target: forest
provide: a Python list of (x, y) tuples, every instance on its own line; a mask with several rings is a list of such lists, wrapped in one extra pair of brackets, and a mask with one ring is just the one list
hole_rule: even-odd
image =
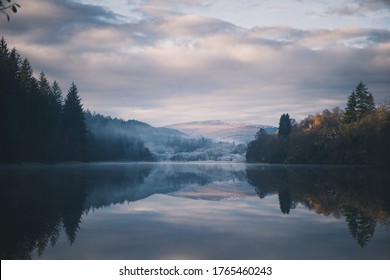
[(84, 110), (76, 84), (72, 82), (65, 98), (59, 85), (56, 81), (50, 83), (45, 74), (41, 72), (38, 79), (34, 77), (33, 69), (27, 58), (23, 59), (16, 49), (9, 50), (5, 39), (1, 37), (0, 46), (0, 111), (3, 115), (0, 119), (0, 162), (5, 163), (32, 162), (60, 162), (110, 160), (154, 161), (155, 157), (140, 139), (118, 134), (104, 135), (92, 130), (87, 126), (86, 116), (91, 123), (92, 116), (87, 114)]
[(167, 128), (157, 128), (136, 120), (124, 120), (106, 116), (84, 109), (76, 84), (72, 83), (65, 97), (57, 81), (50, 83), (43, 71), (38, 78), (34, 77), (33, 69), (27, 58), (23, 59), (16, 49), (9, 50), (5, 38), (1, 38), (0, 45), (0, 105), (3, 116), (0, 120), (0, 129), (2, 133), (0, 140), (0, 163), (51, 162), (127, 161), (199, 161), (203, 160), (224, 161), (245, 161), (245, 146), (228, 143), (217, 143), (204, 137), (196, 138), (190, 137), (176, 130)]
[(287, 114), (280, 116), (279, 127), (277, 134), (267, 134), (263, 129), (256, 134), (255, 140), (248, 144), (246, 158), (248, 162), (255, 162), (287, 164), (347, 164), (370, 165), (390, 165), (390, 107), (386, 104), (375, 106), (373, 95), (369, 91), (364, 83), (360, 82), (348, 97), (344, 111), (337, 107), (332, 110), (326, 110), (315, 115), (310, 115), (298, 123)]

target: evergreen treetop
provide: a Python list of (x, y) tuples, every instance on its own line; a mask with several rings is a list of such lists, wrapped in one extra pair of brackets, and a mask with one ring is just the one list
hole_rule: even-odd
[(357, 120), (356, 107), (356, 95), (354, 90), (348, 98), (347, 103), (347, 107), (345, 108), (344, 123), (351, 123), (356, 121)]
[(372, 94), (368, 90), (366, 86), (363, 82), (360, 82), (355, 89), (348, 98), (347, 102), (347, 106), (345, 109), (344, 123), (349, 124), (347, 123), (352, 123), (362, 119), (362, 118), (368, 114), (375, 112), (375, 105), (374, 100)]
[(356, 93), (356, 108), (357, 118), (359, 119), (363, 118), (366, 114), (372, 113), (375, 111), (375, 107), (374, 100), (372, 95), (368, 90), (366, 86), (363, 82), (360, 82), (357, 86), (355, 91)]
[(81, 99), (78, 94), (78, 90), (76, 85), (73, 81), (68, 92), (64, 103), (63, 114), (64, 128), (70, 130), (74, 130), (78, 133), (86, 133), (86, 127), (84, 121), (85, 118), (81, 102)]

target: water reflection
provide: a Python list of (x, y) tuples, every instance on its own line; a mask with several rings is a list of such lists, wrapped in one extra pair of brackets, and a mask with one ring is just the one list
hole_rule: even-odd
[(390, 191), (389, 187), (390, 177), (388, 170), (380, 168), (325, 166), (253, 166), (247, 167), (247, 174), (248, 182), (256, 188), (256, 192), (261, 199), (268, 195), (278, 194), (281, 212), (287, 215), (299, 203), (319, 214), (332, 215), (336, 217), (345, 216), (350, 233), (361, 247), (365, 247), (370, 239), (374, 234), (377, 222), (384, 224), (389, 224), (390, 204)]
[[(60, 232), (64, 231), (70, 244), (75, 241), (77, 232), (80, 226), (82, 215), (92, 208), (97, 208), (124, 201), (125, 197), (118, 195), (124, 192), (131, 197), (134, 189), (142, 183), (152, 169), (152, 165), (76, 165), (9, 167), (1, 167), (0, 172), (1, 213), (2, 217), (1, 259), (30, 259), (32, 251), (37, 250), (40, 256), (48, 245), (54, 246), (60, 236)], [(110, 195), (104, 197), (105, 192)]]
[(30, 257), (30, 254), (36, 247), (40, 255), (48, 244), (54, 245), (57, 241), (62, 230), (64, 230), (70, 243), (74, 243), (84, 207), (84, 202), (86, 195), (86, 179), (83, 172), (75, 170), (72, 176), (62, 170), (56, 170), (56, 172), (51, 172), (52, 170), (44, 168), (3, 168), (1, 171), (0, 181), (1, 189), (1, 214), (2, 218), (1, 259), (25, 259)]
[[(120, 203), (137, 201), (148, 197), (154, 194), (161, 194), (172, 193), (190, 185), (206, 185), (216, 181), (222, 181), (239, 179), (244, 181), (245, 175), (244, 170), (237, 171), (232, 168), (227, 169), (221, 165), (212, 167), (208, 165), (189, 165), (173, 164), (169, 165), (151, 164), (114, 163), (110, 164), (93, 164), (17, 166), (0, 166), (0, 184), (2, 224), (5, 226), (1, 240), (1, 259), (30, 259), (32, 251), (37, 250), (39, 257), (48, 245), (54, 246), (59, 238), (61, 231), (64, 231), (70, 244), (75, 241), (77, 232), (80, 227), (82, 215), (100, 208)], [(152, 171), (154, 171), (152, 177), (145, 181)]]
[[(77, 239), (88, 240), (91, 236), (80, 236), (79, 230), (89, 222), (89, 218), (103, 209), (114, 209), (113, 205), (128, 203), (144, 209), (151, 209), (147, 217), (133, 216), (132, 231), (135, 235), (139, 230), (138, 243), (144, 246), (133, 245), (132, 249), (145, 258), (162, 257), (148, 252), (146, 240), (139, 240), (147, 233), (142, 231), (144, 219), (151, 218), (151, 224), (156, 227), (155, 217), (160, 214), (158, 222), (164, 235), (176, 236), (185, 231), (185, 224), (192, 223), (203, 231), (197, 244), (204, 243), (206, 239), (211, 239), (226, 223), (231, 229), (230, 235), (245, 227), (246, 233), (255, 243), (258, 229), (258, 217), (252, 217), (252, 210), (246, 213), (233, 207), (253, 207), (254, 202), (259, 208), (266, 198), (277, 194), (281, 217), (293, 215), (299, 205), (303, 205), (310, 210), (322, 215), (345, 219), (346, 229), (361, 247), (369, 246), (369, 241), (373, 237), (378, 224), (388, 224), (390, 208), (389, 173), (381, 169), (330, 167), (298, 167), (232, 164), (76, 164), (72, 165), (0, 167), (1, 214), (2, 218), (1, 259), (29, 259), (35, 253), (40, 256), (57, 244), (61, 236), (65, 236), (68, 244), (72, 245)], [(119, 221), (99, 232), (93, 231), (102, 239), (108, 239), (104, 232), (110, 230), (110, 238), (119, 234), (124, 218), (128, 223), (129, 216), (111, 214), (108, 219)], [(183, 247), (193, 251), (208, 251), (212, 245), (193, 247), (195, 236), (185, 240)], [(186, 213), (185, 220), (176, 225), (170, 222), (179, 211)], [(219, 249), (220, 254), (214, 258), (233, 258)], [(241, 258), (255, 258), (248, 252), (242, 252)], [(243, 227), (235, 229), (234, 223), (238, 218)], [(162, 242), (149, 247), (161, 246), (161, 250), (167, 250)], [(225, 208), (223, 217), (219, 209), (222, 204)], [(101, 258), (114, 258), (120, 253), (116, 255), (106, 255)], [(276, 219), (269, 215), (262, 220)], [(253, 200), (257, 194), (261, 200)], [(244, 201), (240, 205), (234, 201)], [(66, 258), (79, 258), (75, 255)], [(161, 218), (163, 211), (167, 216)], [(199, 253), (198, 258), (205, 257)]]

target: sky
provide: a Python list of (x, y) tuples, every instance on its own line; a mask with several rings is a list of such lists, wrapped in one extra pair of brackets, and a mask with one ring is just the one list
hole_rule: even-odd
[(344, 108), (348, 96), (360, 81), (364, 82), (378, 104), (390, 101), (390, 0), (345, 0), (335, 1), (313, 0), (288, 0), (284, 1), (256, 0), (118, 0), (114, 1), (74, 0), (16, 0), (21, 6), (17, 14), (10, 13), (12, 21), (8, 22), (5, 15), (0, 14), (0, 36), (4, 36), (10, 48), (15, 47), (23, 57), (28, 58), (37, 77), (42, 70), (51, 81), (58, 81), (65, 95), (72, 81), (76, 82), (85, 110), (125, 119), (136, 119), (157, 126), (193, 121), (215, 120), (243, 122), (268, 125), (278, 125), (280, 114), (287, 113), (298, 122), (309, 115), (337, 107)]

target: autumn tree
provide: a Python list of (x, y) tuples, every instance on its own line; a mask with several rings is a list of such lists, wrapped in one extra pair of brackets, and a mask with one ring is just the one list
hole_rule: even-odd
[(267, 135), (260, 131), (256, 134), (256, 139), (248, 144), (246, 158), (248, 162), (286, 163), (307, 164), (357, 164), (390, 165), (390, 152), (388, 145), (390, 138), (390, 111), (389, 106), (381, 105), (376, 108), (373, 97), (364, 84), (360, 83), (348, 98), (346, 113), (336, 107), (331, 111), (325, 110), (321, 113), (309, 116), (297, 124), (291, 125), (288, 114), (283, 114), (280, 118), (278, 135)]

